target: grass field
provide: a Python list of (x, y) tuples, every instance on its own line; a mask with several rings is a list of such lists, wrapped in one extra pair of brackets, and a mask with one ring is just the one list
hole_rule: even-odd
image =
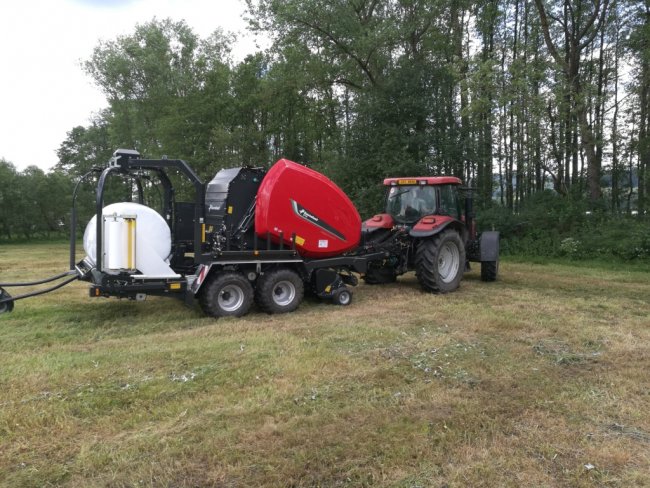
[[(438, 296), (421, 293), (412, 274), (387, 287), (358, 286), (353, 304), (345, 308), (307, 299), (295, 313), (273, 316), (254, 312), (242, 319), (213, 320), (170, 299), (148, 299), (145, 303), (87, 298), (87, 284), (76, 283), (61, 291), (17, 303), (14, 313), (0, 316), (0, 485), (5, 486), (142, 486), (198, 487), (209, 486), (394, 486), (398, 487), (533, 486), (650, 486), (650, 273), (632, 268), (532, 264), (506, 260), (498, 283), (481, 283), (476, 270), (468, 274), (457, 293)], [(67, 267), (65, 244), (24, 246), (0, 245), (0, 281), (50, 275)]]

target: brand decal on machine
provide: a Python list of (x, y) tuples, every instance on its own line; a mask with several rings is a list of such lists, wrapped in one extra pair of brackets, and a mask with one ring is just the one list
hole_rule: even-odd
[(294, 212), (300, 217), (317, 226), (329, 233), (346, 242), (345, 236), (331, 226), (299, 204), (294, 200), (290, 199)]

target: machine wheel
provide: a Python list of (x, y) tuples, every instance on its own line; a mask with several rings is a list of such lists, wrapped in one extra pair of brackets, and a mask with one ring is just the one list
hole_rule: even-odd
[(396, 273), (394, 268), (388, 267), (373, 267), (368, 269), (363, 279), (364, 279), (365, 283), (373, 285), (376, 284), (383, 284), (392, 283), (396, 281)]
[(304, 293), (304, 283), (300, 276), (294, 271), (290, 269), (284, 268), (267, 272), (259, 277), (256, 288), (256, 302), (261, 309), (268, 313), (287, 313), (295, 310), (303, 299)]
[[(7, 313), (12, 311), (14, 307), (14, 302), (12, 301), (7, 301), (9, 302), (1, 303), (0, 306), (0, 315), (4, 313)], [(0, 288), (0, 301), (11, 297), (11, 295), (7, 292), (4, 289)]]
[(499, 261), (485, 261), (481, 262), (481, 280), (487, 282), (491, 282), (496, 281), (498, 273)]
[(234, 316), (239, 317), (244, 315), (248, 312), (253, 301), (253, 290), (251, 285), (244, 275), (232, 272), (212, 274), (208, 279), (208, 282), (204, 284), (199, 297), (199, 302), (202, 309), (207, 315), (214, 317)]
[(333, 293), (332, 297), (333, 303), (338, 305), (345, 306), (349, 305), (352, 301), (353, 296), (351, 290), (345, 287), (343, 287), (338, 289)]
[(458, 233), (450, 229), (443, 232), (421, 242), (417, 248), (415, 262), (416, 274), (419, 282), (425, 291), (437, 293), (444, 293), (456, 290), (461, 281), (465, 264), (465, 251), (463, 243)]

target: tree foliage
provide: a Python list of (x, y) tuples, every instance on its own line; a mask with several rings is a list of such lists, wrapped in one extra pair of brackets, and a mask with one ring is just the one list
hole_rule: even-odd
[[(156, 19), (135, 27), (132, 33), (99, 43), (84, 68), (106, 95), (110, 106), (94, 116), (88, 126), (72, 128), (59, 150), (58, 173), (74, 179), (94, 166), (105, 164), (114, 148), (131, 147), (152, 158), (166, 154), (187, 160), (207, 180), (221, 167), (241, 165), (269, 165), (282, 156), (293, 159), (327, 173), (348, 192), (365, 217), (380, 207), (382, 177), (397, 175), (455, 174), (477, 189), (480, 210), (502, 205), (506, 212), (521, 212), (548, 190), (565, 203), (583, 201), (588, 209), (644, 216), (650, 204), (650, 17), (647, 2), (600, 0), (334, 0), (247, 0), (250, 29), (273, 39), (271, 48), (234, 63), (229, 52), (235, 38), (220, 31), (202, 40), (183, 22)], [(8, 182), (19, 175), (5, 162), (2, 188), (13, 188)]]
[(57, 233), (66, 226), (70, 205), (71, 181), (68, 176), (58, 171), (46, 173), (41, 169), (35, 166), (31, 166), (22, 171), (17, 171), (14, 165), (0, 158), (0, 237), (7, 239), (18, 238), (30, 239), (36, 236), (50, 236)]

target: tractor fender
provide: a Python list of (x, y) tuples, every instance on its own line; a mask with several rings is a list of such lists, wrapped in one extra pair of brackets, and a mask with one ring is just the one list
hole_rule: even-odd
[(458, 232), (464, 242), (465, 241), (467, 232), (465, 226), (460, 222), (452, 217), (439, 215), (423, 217), (409, 232), (409, 236), (417, 238), (426, 238), (437, 234), (448, 228), (452, 228)]
[(499, 257), (499, 247), (500, 233), (497, 231), (487, 231), (482, 233), (481, 232), (479, 245), (480, 251), (480, 261), (483, 262), (498, 261)]
[(395, 224), (394, 220), (392, 216), (388, 214), (378, 214), (367, 220), (362, 223), (362, 232), (367, 233), (371, 233), (377, 230), (382, 229), (391, 229)]

